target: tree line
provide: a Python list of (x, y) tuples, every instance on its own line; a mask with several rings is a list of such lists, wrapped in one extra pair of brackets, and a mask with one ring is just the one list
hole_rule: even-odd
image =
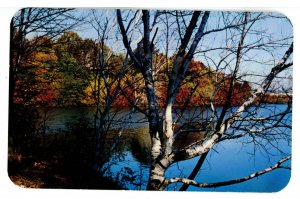
[[(120, 108), (130, 108), (130, 113), (138, 112), (144, 115), (148, 123), (148, 134), (151, 140), (149, 181), (146, 188), (150, 190), (162, 190), (174, 183), (184, 183), (180, 190), (186, 190), (188, 186), (209, 187), (225, 186), (246, 181), (275, 169), (279, 169), (283, 163), (291, 159), (291, 155), (281, 151), (277, 140), (291, 141), (291, 122), (288, 118), (292, 110), (292, 100), (290, 78), (279, 76), (291, 73), (292, 68), (293, 40), (292, 31), (278, 33), (266, 28), (267, 23), (281, 22), (291, 29), (289, 19), (277, 13), (245, 12), (177, 11), (159, 10), (89, 10), (87, 16), (76, 19), (75, 23), (70, 23), (77, 15), (70, 15), (75, 9), (40, 9), (28, 8), (20, 11), (13, 19), (11, 26), (10, 89), (10, 126), (14, 126), (14, 111), (16, 106), (94, 106), (94, 154), (98, 172), (103, 172), (104, 160), (121, 138), (124, 127), (120, 128), (115, 138), (115, 143), (106, 148), (112, 122)], [(269, 149), (276, 149), (281, 159), (274, 165), (248, 176), (223, 182), (207, 183), (193, 180), (209, 154), (216, 145), (233, 139), (240, 141), (244, 138), (249, 145), (254, 145), (256, 150), (264, 151), (267, 156), (272, 155)], [(189, 177), (167, 178), (164, 173), (173, 164), (196, 157), (201, 157)], [(195, 140), (179, 150), (173, 144), (186, 132), (192, 132), (200, 136), (202, 140)], [(97, 39), (83, 39), (74, 31), (74, 27), (80, 27), (87, 23), (97, 35)], [(210, 112), (203, 117), (204, 111), (185, 118), (185, 113), (191, 107), (198, 108), (204, 105)], [(263, 103), (285, 103), (284, 111), (276, 106), (268, 106)], [(259, 114), (264, 110), (268, 110), (268, 116)]]
[[(88, 106), (96, 106), (97, 101), (95, 95), (97, 91), (98, 82), (94, 81), (99, 69), (99, 55), (101, 44), (95, 40), (82, 38), (75, 32), (69, 31), (64, 33), (56, 39), (52, 39), (46, 36), (26, 39), (24, 43), (24, 48), (35, 45), (39, 47), (32, 52), (26, 52), (18, 69), (18, 78), (15, 82), (14, 103), (30, 106), (43, 107)], [(195, 60), (191, 60), (190, 66), (187, 72), (186, 77), (176, 97), (175, 106), (181, 107), (185, 105), (187, 96), (189, 99), (188, 107), (208, 106), (212, 100), (214, 105), (220, 106), (224, 105), (226, 98), (226, 94), (232, 80), (232, 76), (221, 71), (215, 71), (210, 67), (204, 65), (201, 61)], [(118, 107), (129, 108), (131, 103), (139, 96), (141, 106), (145, 106), (146, 100), (145, 93), (137, 93), (137, 90), (142, 90), (143, 81), (141, 75), (134, 69), (132, 60), (128, 60), (129, 68), (127, 72), (120, 81), (122, 92), (118, 93), (113, 103), (113, 107)], [(166, 68), (165, 63), (174, 61), (175, 56), (171, 56), (166, 58), (166, 54), (155, 50), (153, 56), (154, 73), (156, 73), (156, 86), (159, 107), (162, 107), (166, 99), (166, 84), (169, 80), (170, 68)], [(123, 54), (115, 52), (104, 43), (105, 54), (111, 54), (103, 72), (112, 77), (117, 77), (119, 68), (121, 69), (125, 58)], [(231, 105), (239, 105), (249, 98), (252, 89), (249, 82), (240, 80), (234, 83), (232, 92)], [(276, 96), (276, 98), (270, 96), (265, 97), (263, 101), (256, 99), (257, 103), (287, 103), (288, 99), (285, 95)], [(215, 85), (215, 79), (218, 79), (218, 89)], [(104, 85), (102, 80), (99, 86), (103, 89)], [(116, 87), (117, 82), (111, 84), (112, 88)], [(103, 92), (101, 101), (105, 101)], [(112, 96), (113, 92), (107, 94)], [(128, 71), (136, 71), (133, 73)]]

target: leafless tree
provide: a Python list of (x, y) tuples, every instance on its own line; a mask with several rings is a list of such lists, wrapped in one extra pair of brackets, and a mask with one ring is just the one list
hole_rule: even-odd
[[(292, 126), (283, 118), (291, 112), (291, 90), (281, 87), (281, 91), (286, 91), (285, 95), (290, 99), (286, 109), (261, 117), (257, 113), (259, 108), (255, 107), (257, 101), (261, 102), (268, 93), (273, 93), (276, 88), (278, 92), (279, 87), (275, 80), (285, 71), (289, 70), (293, 64), (291, 60), (293, 49), (292, 36), (283, 35), (279, 38), (274, 38), (264, 30), (258, 28), (257, 25), (274, 17), (273, 13), (235, 13), (200, 11), (189, 12), (157, 11), (152, 15), (152, 11), (142, 10), (142, 21), (138, 27), (140, 35), (135, 43), (128, 38), (130, 24), (129, 17), (123, 18), (121, 10), (116, 10), (117, 18), (124, 45), (136, 69), (142, 74), (147, 101), (147, 108), (143, 111), (149, 120), (149, 134), (151, 138), (151, 166), (147, 190), (162, 190), (172, 183), (180, 182), (186, 185), (180, 189), (185, 191), (188, 185), (203, 187), (218, 187), (243, 182), (278, 168), (282, 168), (282, 164), (292, 157), (288, 154), (271, 167), (244, 177), (224, 182), (210, 183), (203, 183), (192, 180), (201, 167), (209, 151), (216, 145), (225, 140), (243, 138), (251, 139), (251, 143), (263, 146), (267, 143), (280, 150), (279, 146), (275, 146), (273, 141), (280, 139), (290, 140), (290, 134), (285, 131)], [(179, 120), (176, 120), (176, 108), (174, 104), (180, 88), (187, 77), (187, 71), (195, 55), (215, 67), (215, 85), (210, 104), (211, 112), (206, 119), (210, 126), (208, 131), (208, 125), (203, 125), (204, 129), (190, 130), (202, 134), (202, 139), (194, 141), (182, 148), (175, 148), (174, 144), (183, 131), (176, 129)], [(165, 103), (161, 110), (158, 106), (158, 99), (156, 87), (157, 82), (153, 65), (154, 42), (163, 27), (170, 31), (170, 17), (174, 20), (177, 32), (174, 36), (179, 44), (173, 44), (174, 60), (170, 68), (167, 89), (167, 95)], [(247, 63), (263, 65), (270, 67), (261, 78), (255, 79), (256, 84), (252, 83), (251, 95), (236, 108), (232, 104), (232, 98), (234, 91), (234, 86), (236, 82), (254, 78), (254, 74), (242, 71)], [(172, 164), (193, 158), (201, 155), (197, 165), (189, 177), (191, 179), (183, 178), (174, 178), (168, 180), (165, 176), (165, 172)], [(230, 75), (224, 104), (218, 113), (214, 106), (215, 94), (221, 89), (218, 71), (222, 71)], [(255, 52), (268, 54), (273, 59), (265, 60), (258, 56)], [(157, 24), (166, 14), (169, 18), (163, 23)], [(282, 128), (277, 132), (269, 133), (277, 127)], [(166, 44), (165, 49), (170, 49), (170, 44), (164, 40)], [(137, 44), (138, 54), (133, 49), (135, 44)], [(168, 41), (169, 33), (164, 32)], [(194, 117), (200, 122), (199, 117)]]
[[(96, 162), (97, 170), (103, 174), (111, 165), (104, 165), (109, 163), (108, 158), (115, 152), (115, 148), (118, 146), (120, 134), (113, 134), (111, 130), (116, 122), (116, 117), (118, 114), (119, 110), (113, 108), (113, 104), (115, 100), (120, 94), (120, 84), (127, 67), (127, 55), (124, 60), (113, 51), (109, 46), (114, 46), (115, 51), (119, 42), (113, 37), (117, 34), (116, 17), (113, 17), (112, 10), (97, 10), (93, 9), (89, 11), (87, 22), (97, 34), (97, 38), (94, 42), (95, 44), (93, 62), (90, 66), (90, 68), (93, 72), (92, 79), (93, 85), (91, 85), (95, 102), (94, 124), (95, 136), (95, 144)], [(109, 140), (113, 140), (113, 144), (107, 141)]]

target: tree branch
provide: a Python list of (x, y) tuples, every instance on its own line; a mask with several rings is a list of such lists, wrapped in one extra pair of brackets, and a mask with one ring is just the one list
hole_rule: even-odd
[(272, 171), (279, 168), (288, 168), (280, 165), (287, 161), (291, 159), (291, 156), (287, 156), (279, 161), (275, 164), (265, 169), (251, 174), (242, 178), (226, 181), (211, 183), (201, 183), (194, 180), (192, 180), (185, 178), (178, 178), (166, 179), (163, 186), (166, 187), (170, 184), (180, 182), (185, 184), (188, 185), (204, 188), (213, 188), (231, 185), (241, 183), (252, 179)]
[(263, 82), (260, 88), (253, 92), (251, 97), (245, 102), (228, 118), (220, 125), (220, 129), (215, 132), (211, 137), (209, 137), (202, 142), (194, 145), (190, 147), (183, 151), (179, 150), (175, 152), (175, 156), (174, 158), (178, 161), (195, 157), (196, 156), (204, 153), (211, 149), (214, 145), (231, 126), (235, 121), (239, 119), (240, 115), (253, 104), (256, 97), (265, 93), (270, 85), (272, 81), (278, 74), (291, 65), (285, 63), (293, 52), (293, 42), (285, 53), (282, 59), (274, 66), (269, 74)]
[[(208, 152), (207, 152), (203, 154), (202, 154), (193, 170), (189, 176), (188, 179), (193, 180), (196, 176), (201, 168), (208, 154)], [(178, 190), (181, 191), (186, 191), (188, 189), (189, 185), (190, 184), (185, 184)]]
[(181, 44), (176, 55), (176, 57), (173, 64), (172, 74), (171, 75), (168, 87), (167, 99), (172, 99), (175, 94), (174, 90), (176, 90), (176, 81), (178, 78), (178, 74), (181, 67), (184, 59), (183, 58), (185, 54), (185, 51), (190, 40), (193, 32), (196, 27), (197, 23), (199, 17), (201, 12), (199, 11), (195, 11), (193, 14), (193, 15), (188, 26), (185, 34), (181, 42)]
[(121, 12), (118, 8), (117, 10), (117, 19), (121, 33), (123, 38), (123, 42), (126, 49), (127, 49), (128, 53), (133, 61), (135, 66), (139, 68), (141, 68), (142, 64), (140, 62), (136, 57), (134, 54), (134, 53), (130, 45), (125, 28), (123, 22)]
[(245, 12), (247, 13), (244, 13), (244, 25), (243, 25), (241, 34), (237, 49), (236, 61), (234, 70), (232, 74), (232, 78), (231, 79), (229, 88), (227, 92), (226, 100), (216, 126), (216, 128), (217, 132), (220, 128), (225, 117), (227, 111), (230, 106), (232, 99), (231, 99), (233, 94), (234, 86), (234, 85), (236, 81), (236, 77), (240, 67), (240, 64), (242, 56), (242, 52), (245, 38), (249, 29), (246, 29), (247, 23), (248, 23), (249, 13)]

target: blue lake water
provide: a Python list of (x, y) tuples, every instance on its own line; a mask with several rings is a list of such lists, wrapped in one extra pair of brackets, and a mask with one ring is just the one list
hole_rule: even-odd
[[(246, 147), (238, 141), (230, 141), (221, 144), (213, 149), (217, 151), (211, 151), (197, 176), (195, 180), (208, 183), (226, 181), (243, 177), (266, 168), (276, 163), (282, 157), (278, 156), (270, 157), (266, 158), (263, 154), (258, 152), (254, 155), (250, 155), (249, 147)], [(190, 191), (220, 191), (243, 192), (276, 192), (281, 190), (288, 184), (291, 174), (290, 170), (282, 169), (278, 169), (248, 181), (238, 184), (215, 188), (200, 188), (191, 186), (187, 189)], [(129, 183), (125, 186), (129, 189), (138, 190), (146, 188), (149, 175), (149, 166), (139, 162), (130, 151), (126, 151), (124, 160), (111, 167), (111, 171), (114, 173), (120, 172), (122, 168), (128, 167), (132, 169), (138, 177), (135, 184)], [(198, 157), (178, 163), (173, 164), (166, 172), (166, 177), (169, 178), (181, 176), (182, 177), (188, 177), (192, 169), (197, 163), (199, 157)], [(179, 190), (181, 183), (170, 185), (166, 190)], [(286, 162), (285, 166), (290, 166), (290, 162)], [(136, 183), (140, 183), (141, 185), (137, 187)], [(287, 146), (286, 151), (291, 150)]]
[[(225, 181), (244, 177), (273, 165), (287, 154), (291, 154), (291, 147), (290, 142), (285, 140), (284, 137), (270, 142), (270, 143), (263, 139), (257, 138), (257, 143), (253, 144), (251, 137), (247, 136), (236, 140), (229, 140), (216, 144), (207, 157), (205, 162), (202, 167), (195, 180), (207, 183)], [(284, 188), (288, 183), (291, 175), (291, 171), (286, 169), (279, 169), (242, 183), (233, 185), (216, 188), (200, 188), (191, 186), (187, 189), (190, 191), (220, 191), (243, 192), (277, 192)], [(116, 174), (121, 173), (128, 167), (132, 172), (135, 177), (134, 182), (124, 181), (126, 188), (136, 190), (145, 189), (149, 175), (149, 166), (138, 157), (131, 147), (126, 147), (122, 153), (124, 155), (121, 161), (116, 162), (110, 166), (110, 174), (121, 180), (121, 176)], [(65, 122), (74, 119), (74, 115), (78, 115), (78, 110), (61, 109), (49, 111), (47, 124), (50, 129), (61, 129), (65, 128)], [(171, 165), (166, 172), (166, 178), (179, 177), (188, 177), (190, 173), (198, 161), (199, 157), (195, 158)], [(257, 117), (264, 117), (276, 113), (285, 109), (287, 105), (276, 105), (275, 109), (272, 104), (260, 109), (253, 108)], [(127, 128), (135, 129), (135, 133), (139, 133), (139, 128), (147, 127), (147, 123), (143, 122), (133, 123), (129, 122)], [(130, 117), (130, 121), (143, 121), (142, 116), (137, 113), (132, 117)], [(169, 185), (166, 190), (179, 190), (181, 183)], [(291, 113), (284, 118), (285, 122), (292, 123)], [(126, 111), (117, 116), (120, 118), (127, 118)], [(285, 129), (284, 133), (291, 135), (291, 129)], [(92, 118), (92, 113), (88, 111), (85, 116)], [(269, 133), (276, 132), (283, 129), (272, 129)], [(290, 160), (283, 164), (290, 167)], [(275, 149), (276, 147), (280, 148), (281, 152)], [(118, 128), (117, 122), (114, 128)], [(79, 112), (82, 114), (82, 110)]]
[[(223, 143), (214, 148), (217, 152), (213, 151), (209, 154), (207, 160), (196, 178), (197, 181), (202, 182), (213, 182), (228, 181), (228, 180), (241, 178), (255, 172), (266, 168), (276, 163), (281, 157), (274, 157), (266, 158), (262, 153), (256, 153), (255, 156), (247, 154), (253, 150), (249, 146), (245, 148), (237, 139), (236, 141), (228, 141), (227, 143)], [(190, 186), (188, 190), (199, 191), (199, 190), (208, 191), (227, 191), (250, 192), (275, 192), (280, 190), (286, 186), (290, 178), (290, 170), (281, 169), (280, 170), (276, 170), (243, 183), (211, 189), (199, 188)], [(178, 165), (173, 165), (173, 167), (168, 170), (166, 175), (169, 177), (173, 177), (180, 174), (179, 171), (183, 172), (183, 176), (188, 176), (190, 172), (185, 172), (189, 169), (184, 168), (192, 168), (198, 162), (198, 157)], [(176, 186), (172, 188), (176, 190)], [(289, 150), (287, 146), (286, 150)]]

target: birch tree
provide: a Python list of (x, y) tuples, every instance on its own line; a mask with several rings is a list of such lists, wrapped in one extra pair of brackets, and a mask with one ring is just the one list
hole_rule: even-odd
[[(181, 181), (184, 185), (180, 190), (186, 190), (189, 185), (201, 187), (218, 187), (243, 182), (278, 168), (282, 168), (282, 164), (292, 158), (289, 154), (274, 165), (245, 177), (224, 182), (204, 183), (193, 180), (211, 149), (220, 142), (231, 139), (236, 139), (247, 136), (252, 138), (252, 143), (260, 144), (257, 138), (261, 138), (271, 143), (272, 139), (280, 139), (280, 133), (285, 140), (290, 140), (290, 136), (283, 131), (273, 134), (267, 132), (276, 127), (291, 128), (290, 124), (285, 122), (283, 118), (291, 111), (291, 99), (290, 90), (284, 89), (289, 102), (286, 110), (263, 117), (256, 117), (255, 111), (249, 110), (276, 87), (276, 79), (285, 71), (289, 70), (293, 64), (291, 60), (293, 50), (292, 35), (274, 39), (269, 35), (258, 30), (256, 25), (262, 21), (273, 18), (272, 14), (256, 13), (216, 13), (196, 11), (192, 12), (154, 11), (142, 10), (142, 20), (139, 24), (140, 37), (134, 44), (128, 39), (129, 27), (125, 28), (125, 24), (131, 24), (122, 15), (122, 11), (117, 9), (116, 13), (119, 27), (124, 45), (135, 67), (142, 74), (147, 100), (147, 108), (145, 112), (149, 122), (149, 134), (151, 138), (151, 166), (147, 190), (163, 190), (170, 184)], [(196, 54), (208, 63), (214, 65), (216, 73), (216, 78), (214, 90), (210, 105), (211, 113), (206, 119), (210, 126), (202, 124), (201, 129), (191, 129), (189, 130), (204, 134), (201, 140), (195, 140), (182, 148), (174, 148), (174, 143), (183, 131), (176, 128), (178, 124), (176, 109), (174, 105), (176, 97), (181, 86), (187, 76), (186, 74), (191, 62)], [(156, 87), (156, 81), (153, 69), (153, 53), (155, 45), (160, 45), (154, 41), (161, 37), (159, 29), (167, 28), (168, 32), (163, 31), (168, 41), (170, 34), (170, 18), (173, 18), (178, 33), (174, 35), (177, 45), (173, 44), (174, 59), (170, 69), (167, 90), (167, 96), (163, 108), (158, 108), (158, 99)], [(247, 62), (257, 62), (261, 65), (265, 64), (269, 66), (268, 70), (252, 87), (251, 96), (238, 107), (234, 109), (231, 102), (235, 83), (239, 81), (245, 81), (245, 77), (254, 75), (242, 72), (242, 66)], [(168, 180), (165, 176), (165, 172), (172, 164), (193, 158), (198, 156), (202, 156), (189, 178), (174, 178)], [(214, 105), (214, 100), (218, 91), (222, 87), (218, 75), (218, 71), (230, 72), (225, 100), (220, 112), (216, 112)], [(263, 51), (271, 54), (280, 47), (281, 57), (273, 55), (274, 60), (263, 61), (249, 56), (251, 51)], [(144, 53), (135, 53), (133, 49), (136, 43), (141, 45)], [(163, 24), (158, 21), (163, 18), (163, 14), (168, 16)], [(169, 43), (165, 41), (167, 51), (171, 48)], [(211, 47), (205, 39), (211, 39)], [(216, 37), (221, 34), (222, 40)], [(210, 52), (214, 52), (215, 56), (211, 56)]]

